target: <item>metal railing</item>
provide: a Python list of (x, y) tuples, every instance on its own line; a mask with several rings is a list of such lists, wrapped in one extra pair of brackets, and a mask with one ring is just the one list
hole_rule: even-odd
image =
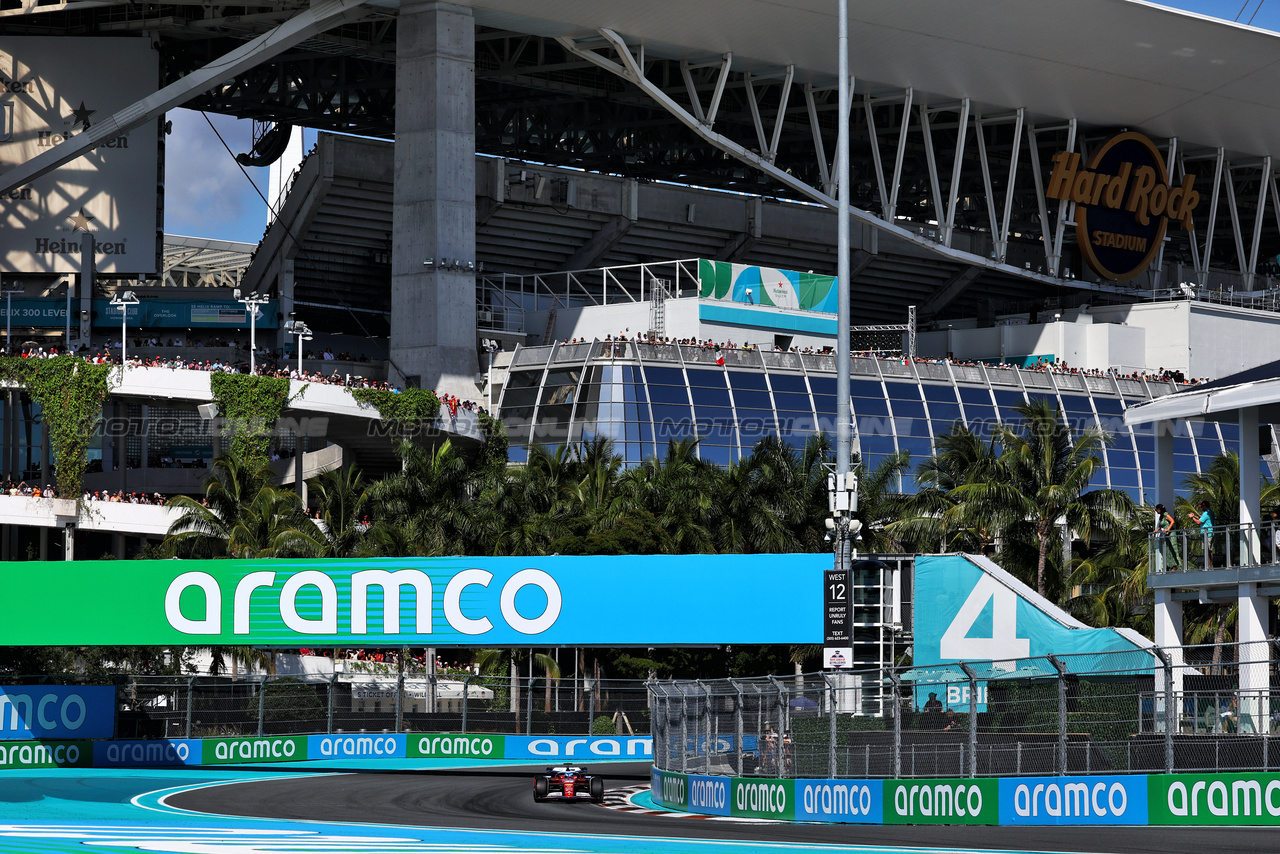
[(637, 680), (459, 675), (398, 674), (393, 672), (337, 673), (325, 676), (173, 677), (120, 676), (78, 679), (53, 677), (5, 677), (2, 684), (112, 684), (116, 686), (117, 738), (209, 737), (360, 732), (454, 732), (580, 735), (649, 734), (647, 683)]
[[(1280, 689), (1270, 688), (1279, 664), (1271, 641), (1257, 644), (1140, 649), (851, 673), (821, 673), (759, 679), (654, 682), (650, 685), (655, 766), (663, 770), (690, 773), (777, 777), (909, 778), (1141, 773), (1170, 773), (1176, 770), (1246, 770), (1280, 768)], [(880, 697), (887, 695), (883, 714), (874, 713)]]
[(1276, 564), (1280, 553), (1280, 543), (1276, 542), (1277, 522), (1269, 521), (1261, 524), (1239, 525), (1221, 525), (1206, 529), (1198, 528), (1178, 529), (1165, 533), (1152, 533), (1149, 538), (1149, 572), (1156, 573), (1245, 568)]

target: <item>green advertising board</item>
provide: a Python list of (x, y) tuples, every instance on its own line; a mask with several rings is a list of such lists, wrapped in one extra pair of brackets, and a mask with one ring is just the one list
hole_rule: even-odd
[(55, 768), (82, 768), (93, 767), (93, 742), (86, 740), (60, 740), (58, 741), (26, 741), (6, 743), (0, 741), (0, 770)]
[(952, 824), (999, 825), (999, 783), (997, 779), (975, 778), (971, 779), (939, 779), (885, 780), (883, 794), (883, 820), (885, 824)]
[[(157, 560), (129, 562), (127, 583), (122, 582), (117, 564), (94, 561), (47, 563), (8, 562), (0, 570), (7, 611), (0, 628), (0, 645), (23, 646), (133, 645), (384, 646), (639, 646), (732, 643), (805, 643), (821, 641), (821, 599), (810, 594), (822, 578), (822, 554), (768, 555), (655, 555), (610, 557), (610, 572), (600, 573), (599, 558), (565, 556), (259, 560)], [(760, 589), (771, 589), (771, 621), (744, 621), (735, 616), (752, 607)], [(677, 586), (685, 593), (674, 602), (667, 592)], [(714, 614), (706, 612), (705, 601), (718, 601)]]
[(1280, 774), (1268, 773), (1228, 774), (1183, 774), (1172, 775), (1149, 775), (1148, 780), (1148, 822), (1153, 825), (1280, 825)]
[(730, 795), (730, 815), (737, 817), (746, 817), (785, 820), (795, 820), (794, 779), (739, 778), (735, 777), (732, 781)]
[(500, 759), (505, 757), (505, 737), (501, 735), (432, 734), (424, 735), (409, 734), (407, 746), (407, 755), (412, 758), (459, 758)]
[(222, 738), (204, 739), (202, 746), (201, 764), (208, 765), (241, 764), (249, 762), (276, 762), (299, 761), (308, 759), (307, 736), (295, 736), (267, 737)]

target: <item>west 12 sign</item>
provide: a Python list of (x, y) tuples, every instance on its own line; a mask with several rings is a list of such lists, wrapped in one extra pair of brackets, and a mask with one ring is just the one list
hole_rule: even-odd
[(1088, 265), (1104, 278), (1119, 281), (1130, 280), (1147, 269), (1161, 247), (1170, 218), (1181, 223), (1183, 230), (1194, 231), (1192, 215), (1200, 200), (1194, 177), (1188, 174), (1178, 186), (1171, 186), (1164, 159), (1154, 143), (1142, 133), (1126, 132), (1109, 139), (1089, 161), (1087, 168), (1081, 168), (1081, 154), (1061, 151), (1053, 157), (1054, 167), (1046, 194), (1050, 198), (1076, 203), (1077, 241)]

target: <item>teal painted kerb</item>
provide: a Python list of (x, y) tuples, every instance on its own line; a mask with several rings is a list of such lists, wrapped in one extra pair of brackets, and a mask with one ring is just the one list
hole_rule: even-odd
[(802, 314), (780, 313), (764, 309), (750, 309), (702, 302), (699, 306), (699, 317), (701, 321), (723, 323), (767, 329), (783, 332), (803, 333), (828, 336), (836, 335), (837, 324), (834, 317)]

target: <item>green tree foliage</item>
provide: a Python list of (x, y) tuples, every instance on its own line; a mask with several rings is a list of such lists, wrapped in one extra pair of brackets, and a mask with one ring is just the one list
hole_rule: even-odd
[(305, 556), (319, 553), (323, 537), (308, 517), (297, 494), (272, 484), (272, 472), (268, 466), (242, 461), (232, 454), (215, 459), (211, 477), (206, 481), (203, 501), (187, 496), (176, 496), (168, 504), (181, 512), (171, 525), (164, 543), (171, 554), (181, 557), (214, 557), (251, 558)]

